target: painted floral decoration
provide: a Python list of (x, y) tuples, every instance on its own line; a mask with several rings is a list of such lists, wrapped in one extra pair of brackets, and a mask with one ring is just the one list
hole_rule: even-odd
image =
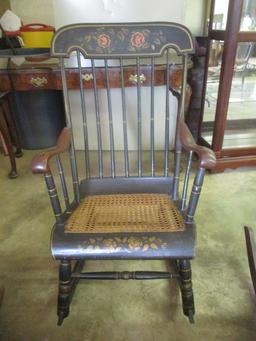
[(98, 40), (98, 45), (103, 48), (106, 48), (110, 46), (111, 40), (109, 36), (110, 35), (104, 34), (102, 34), (98, 37), (97, 42)]
[(77, 45), (79, 45), (88, 53), (109, 54), (114, 53), (118, 54), (129, 53), (136, 53), (141, 50), (145, 53), (151, 53), (160, 50), (162, 45), (166, 43), (166, 33), (161, 30), (152, 28), (150, 29), (144, 28), (139, 31), (140, 27), (129, 29), (125, 27), (119, 28), (106, 28), (103, 26), (95, 30), (89, 29), (83, 37), (77, 37)]
[(131, 42), (132, 46), (136, 47), (137, 48), (142, 47), (145, 42), (145, 38), (143, 34), (144, 33), (138, 32), (136, 32), (132, 34), (131, 38)]
[(142, 241), (137, 238), (133, 237), (128, 238), (128, 242), (127, 240), (128, 246), (131, 250), (132, 249), (136, 250), (141, 248), (142, 244)]
[(105, 238), (101, 237), (95, 238), (90, 238), (83, 242), (78, 248), (94, 251), (92, 250), (105, 250), (109, 252), (117, 252), (121, 250), (126, 250), (128, 253), (132, 250), (140, 250), (144, 252), (152, 250), (164, 249), (167, 247), (167, 243), (159, 237), (153, 236), (143, 236), (139, 237), (133, 236), (128, 237), (119, 237)]
[(109, 238), (108, 238), (103, 240), (103, 244), (106, 249), (113, 250), (117, 248), (118, 247), (117, 243), (118, 242), (113, 239)]

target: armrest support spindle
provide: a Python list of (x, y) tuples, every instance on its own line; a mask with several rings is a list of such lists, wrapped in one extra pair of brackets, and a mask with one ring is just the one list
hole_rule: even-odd
[[(188, 207), (186, 215), (186, 223), (192, 222), (194, 217), (200, 194), (206, 169), (210, 170), (214, 168), (216, 163), (216, 159), (215, 154), (212, 150), (203, 146), (197, 145), (192, 135), (187, 126), (182, 119), (179, 123), (179, 134), (180, 142), (183, 148), (190, 153), (192, 159), (192, 153), (195, 153), (198, 157), (198, 161), (199, 165), (194, 181), (192, 189), (190, 196)], [(189, 171), (190, 166), (188, 161), (182, 197), (181, 208), (185, 211), (185, 204), (187, 187)]]
[(44, 174), (46, 184), (52, 207), (53, 211), (54, 214), (57, 222), (60, 222), (61, 220), (61, 216), (62, 212), (60, 203), (56, 188), (54, 180), (52, 175), (51, 172), (49, 172)]
[(205, 169), (203, 168), (198, 168), (194, 181), (190, 196), (188, 207), (186, 215), (186, 223), (188, 223), (192, 222), (195, 214), (196, 208), (198, 203), (201, 190), (203, 182), (205, 171)]
[(181, 210), (182, 211), (184, 211), (186, 207), (186, 200), (187, 196), (188, 184), (190, 174), (191, 162), (192, 164), (193, 151), (190, 151), (188, 157), (187, 162), (185, 175), (183, 189), (181, 201), (181, 206), (180, 204)]
[(61, 159), (59, 155), (57, 155), (56, 158), (57, 166), (60, 178), (62, 188), (63, 196), (67, 213), (70, 213), (70, 205), (69, 196), (66, 183), (65, 177), (62, 164)]

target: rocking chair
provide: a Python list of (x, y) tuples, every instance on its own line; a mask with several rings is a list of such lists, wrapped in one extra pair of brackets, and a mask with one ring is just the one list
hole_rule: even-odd
[[(188, 58), (194, 51), (194, 41), (188, 29), (176, 23), (154, 22), (155, 23), (75, 24), (61, 28), (54, 34), (50, 54), (60, 60), (67, 126), (60, 134), (56, 147), (36, 157), (33, 161), (33, 173), (40, 173), (44, 175), (52, 207), (56, 220), (52, 233), (51, 248), (53, 257), (59, 261), (58, 325), (62, 324), (64, 318), (68, 316), (72, 295), (79, 280), (177, 279), (180, 285), (184, 313), (193, 323), (194, 309), (190, 261), (195, 256), (195, 228), (194, 217), (206, 169), (212, 169), (215, 165), (215, 154), (210, 150), (196, 144), (184, 121), (184, 111), (186, 100)], [(153, 259), (173, 260), (177, 271), (93, 272), (83, 272), (84, 260)], [(70, 197), (60, 154), (69, 150), (72, 180), (72, 200)], [(56, 188), (50, 159), (54, 156), (57, 160), (57, 166), (64, 198), (62, 206)], [(188, 204), (186, 199), (189, 183), (190, 168), (193, 154), (197, 155), (198, 165)], [(179, 193), (182, 149), (187, 152), (188, 157), (181, 199)], [(181, 85), (173, 89), (170, 76), (173, 66), (179, 64), (182, 77)], [(77, 102), (82, 110), (77, 113)], [(80, 91), (73, 91), (77, 85)], [(72, 70), (69, 63), (74, 63)], [(175, 111), (170, 110), (173, 104)], [(74, 105), (76, 110), (70, 108)]]

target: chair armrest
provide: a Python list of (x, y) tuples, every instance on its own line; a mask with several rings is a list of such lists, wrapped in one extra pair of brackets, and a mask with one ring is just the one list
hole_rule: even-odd
[(201, 168), (208, 169), (210, 170), (214, 168), (216, 164), (216, 159), (215, 154), (212, 150), (208, 148), (203, 146), (197, 145), (191, 133), (186, 124), (183, 120), (181, 120), (179, 126), (180, 137), (180, 141), (184, 149), (188, 151), (192, 151), (196, 153), (199, 158), (199, 164)]
[(61, 132), (58, 138), (56, 146), (34, 157), (32, 161), (32, 173), (37, 174), (44, 174), (50, 172), (49, 161), (52, 157), (64, 152), (69, 149), (71, 138), (71, 133), (69, 128), (65, 127)]

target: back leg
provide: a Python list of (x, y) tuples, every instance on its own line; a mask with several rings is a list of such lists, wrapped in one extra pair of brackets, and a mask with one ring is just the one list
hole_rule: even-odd
[(186, 315), (189, 319), (190, 323), (194, 323), (194, 313), (195, 315), (194, 299), (192, 285), (192, 274), (190, 262), (189, 260), (183, 260), (178, 260), (177, 264), (180, 276), (180, 287), (182, 298), (183, 309), (184, 315)]

